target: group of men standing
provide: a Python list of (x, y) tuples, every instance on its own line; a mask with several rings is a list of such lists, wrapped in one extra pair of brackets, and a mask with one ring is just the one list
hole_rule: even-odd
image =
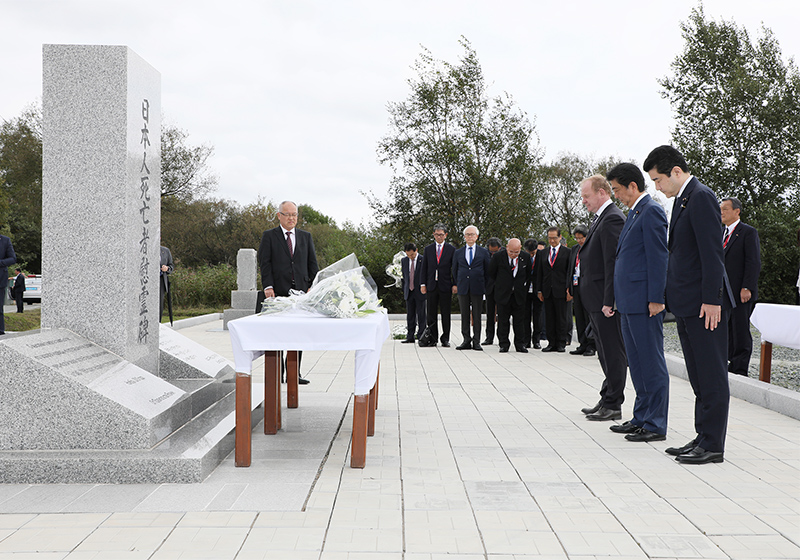
[[(634, 443), (666, 440), (669, 396), (669, 378), (663, 348), (663, 322), (666, 309), (674, 315), (690, 382), (695, 394), (695, 439), (680, 447), (665, 449), (681, 463), (696, 464), (723, 462), (729, 400), (728, 372), (747, 375), (752, 348), (748, 321), (757, 297), (760, 254), (757, 230), (739, 221), (741, 203), (735, 198), (724, 198), (721, 205), (712, 191), (692, 176), (682, 155), (672, 146), (659, 146), (649, 154), (643, 165), (658, 190), (674, 200), (669, 222), (663, 208), (645, 192), (644, 176), (636, 164), (620, 163), (603, 176), (591, 176), (580, 183), (581, 200), (593, 216), (590, 226), (573, 232), (580, 243), (571, 251), (562, 245), (560, 229), (552, 227), (547, 230), (547, 248), (525, 252), (519, 239), (511, 238), (503, 250), (495, 238), (488, 244), (493, 253), (477, 245), (478, 229), (472, 225), (464, 229), (465, 245), (457, 250), (446, 242), (447, 229), (442, 223), (434, 226), (434, 241), (420, 257), (412, 243), (405, 246), (408, 257), (403, 259), (403, 285), (409, 313), (407, 343), (423, 336), (423, 323), (429, 332), (431, 345), (450, 346), (450, 294), (458, 294), (463, 339), (457, 350), (480, 349), (482, 300), (486, 298), (492, 329), (495, 306), (500, 353), (510, 351), (510, 320), (514, 327), (514, 348), (524, 353), (531, 344), (531, 293), (544, 308), (547, 342), (544, 352), (565, 352), (568, 304), (577, 305), (579, 347), (575, 353), (597, 353), (604, 375), (598, 403), (581, 411), (592, 421), (621, 420), (628, 367), (636, 393), (631, 419), (610, 428)], [(629, 209), (627, 217), (614, 203), (612, 195)], [(442, 334), (437, 333), (437, 314), (441, 314)]]

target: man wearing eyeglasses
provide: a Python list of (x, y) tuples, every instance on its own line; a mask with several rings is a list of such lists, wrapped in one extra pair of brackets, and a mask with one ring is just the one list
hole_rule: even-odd
[[(310, 233), (296, 228), (298, 213), (296, 203), (289, 201), (282, 201), (277, 214), (280, 225), (263, 233), (258, 252), (258, 259), (262, 281), (264, 298), (289, 295), (290, 290), (307, 291), (319, 270), (313, 240)], [(300, 378), (300, 385), (309, 383), (308, 379)], [(260, 305), (263, 300), (260, 296), (256, 310), (260, 312)]]

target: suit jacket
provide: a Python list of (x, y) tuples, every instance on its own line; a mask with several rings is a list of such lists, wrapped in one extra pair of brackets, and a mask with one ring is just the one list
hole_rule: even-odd
[(6, 236), (0, 235), (0, 287), (5, 288), (8, 284), (8, 266), (16, 263), (16, 256), (10, 238)]
[(476, 244), (472, 246), (474, 250), (473, 258), (471, 263), (467, 263), (467, 245), (456, 250), (453, 258), (452, 271), (452, 275), (456, 283), (459, 295), (484, 295), (486, 292), (486, 287), (488, 283), (488, 268), (490, 260), (490, 255), (487, 249)]
[(702, 304), (720, 305), (725, 309), (730, 309), (733, 302), (725, 273), (724, 260), (719, 219), (719, 202), (711, 189), (699, 182), (696, 177), (692, 177), (680, 197), (676, 196), (671, 217), (668, 241), (669, 255), (666, 289), (666, 305), (668, 310), (678, 317), (698, 317)]
[(550, 246), (538, 251), (536, 259), (540, 261), (536, 283), (536, 292), (542, 292), (544, 298), (553, 297), (560, 299), (566, 299), (566, 294), (568, 287), (568, 283), (572, 277), (570, 269), (571, 257), (570, 249), (560, 245), (555, 261), (551, 267), (549, 260), (551, 248)]
[(752, 292), (751, 302), (755, 302), (758, 297), (758, 279), (761, 269), (760, 242), (757, 230), (749, 225), (739, 222), (730, 237), (727, 244), (723, 250), (725, 262), (725, 267), (734, 299), (737, 304), (742, 303), (740, 295), (742, 288), (747, 288)]
[(16, 297), (17, 294), (24, 294), (26, 287), (24, 274), (20, 273), (15, 278), (13, 286), (11, 290), (12, 297)]
[(649, 313), (648, 303), (664, 303), (664, 298), (668, 260), (666, 215), (661, 206), (646, 193), (629, 213), (617, 243), (614, 285), (616, 304), (619, 312), (629, 314), (638, 314)]
[(425, 299), (425, 295), (420, 292), (419, 287), (422, 282), (422, 256), (418, 253), (415, 260), (414, 283), (414, 289), (412, 294), (409, 289), (409, 281), (410, 261), (407, 256), (401, 259), (402, 280), (401, 280), (403, 291), (404, 299), (408, 300), (410, 295), (421, 300)]
[[(455, 248), (445, 241), (442, 248), (442, 253), (438, 262), (436, 255), (436, 242), (425, 247), (423, 255), (422, 274), (427, 293), (436, 290), (443, 292), (451, 293), (453, 284), (455, 285), (451, 272)], [(438, 282), (436, 279), (438, 271)]]
[(165, 291), (169, 291), (169, 276), (174, 270), (174, 264), (171, 252), (167, 247), (160, 246), (160, 266), (168, 265), (168, 271), (164, 272), (159, 268), (161, 284)]
[(604, 306), (614, 307), (615, 300), (614, 287), (614, 280), (617, 243), (625, 221), (625, 216), (619, 208), (613, 203), (606, 207), (591, 227), (581, 250), (581, 278), (579, 286), (581, 302), (588, 312), (600, 312)]
[(525, 306), (528, 290), (531, 280), (531, 257), (526, 251), (521, 251), (517, 262), (517, 272), (514, 276), (506, 249), (501, 249), (492, 256), (488, 267), (489, 283), (493, 291), (495, 302), (500, 305), (508, 305), (512, 297), (518, 305)]
[(263, 232), (258, 252), (258, 260), (261, 272), (262, 286), (266, 288), (271, 286), (277, 296), (288, 296), (290, 288), (307, 292), (319, 269), (316, 258), (314, 245), (311, 233), (295, 228), (293, 238), (293, 254), (290, 254), (286, 240), (281, 226)]

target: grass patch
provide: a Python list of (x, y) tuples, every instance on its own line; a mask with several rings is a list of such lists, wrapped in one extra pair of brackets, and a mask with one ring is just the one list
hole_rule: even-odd
[(11, 312), (5, 314), (5, 328), (6, 332), (19, 332), (39, 329), (41, 320), (41, 308), (27, 309), (22, 313)]
[[(222, 309), (218, 308), (204, 307), (189, 307), (183, 308), (173, 307), (173, 320), (176, 321), (183, 319), (200, 316), (213, 313), (221, 313)], [(164, 308), (164, 314), (161, 321), (163, 323), (169, 323), (168, 309)]]

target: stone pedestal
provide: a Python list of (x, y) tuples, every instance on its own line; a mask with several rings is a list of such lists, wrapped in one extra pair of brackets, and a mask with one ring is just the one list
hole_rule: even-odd
[(45, 45), (43, 49), (43, 156), (42, 269), (43, 275), (42, 328), (67, 328), (149, 372), (158, 375), (160, 227), (160, 74), (126, 46)]
[(227, 325), (229, 321), (254, 314), (258, 295), (257, 286), (257, 253), (255, 249), (249, 248), (243, 248), (237, 252), (237, 290), (231, 292), (231, 308), (223, 311), (223, 328), (227, 331)]

